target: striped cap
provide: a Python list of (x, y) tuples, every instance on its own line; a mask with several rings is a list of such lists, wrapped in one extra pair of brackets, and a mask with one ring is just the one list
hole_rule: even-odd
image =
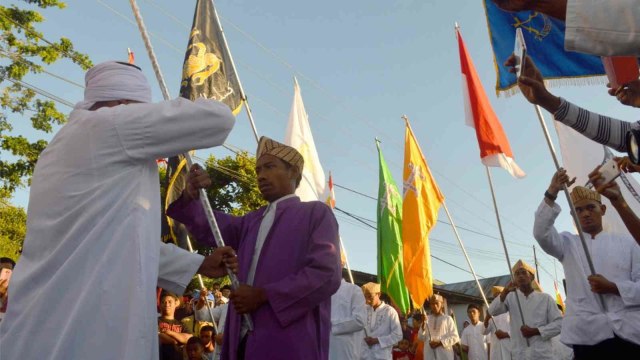
[(257, 159), (266, 154), (272, 155), (293, 166), (297, 166), (302, 173), (304, 164), (304, 160), (301, 154), (293, 147), (283, 144), (264, 136), (262, 136), (259, 141), (255, 159)]

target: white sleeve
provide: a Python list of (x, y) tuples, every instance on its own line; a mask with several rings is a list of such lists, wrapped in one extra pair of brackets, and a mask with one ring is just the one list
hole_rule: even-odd
[(228, 106), (215, 100), (199, 99), (192, 101), (182, 98), (178, 98), (173, 100), (156, 103), (133, 104), (121, 106), (114, 108), (113, 119), (119, 140), (129, 158), (139, 161), (174, 156), (191, 150), (211, 147), (221, 145), (226, 139), (234, 124), (235, 120)]
[(500, 296), (495, 297), (489, 307), (488, 311), (490, 315), (495, 317), (495, 316), (506, 313), (509, 310), (507, 304), (508, 299), (512, 292), (511, 292), (505, 297), (505, 301), (503, 303), (500, 299)]
[(378, 337), (379, 344), (381, 348), (387, 348), (391, 349), (391, 347), (400, 341), (403, 337), (402, 330), (397, 312), (392, 308), (390, 306), (389, 317), (389, 323), (388, 325), (389, 333), (390, 334)]
[(469, 346), (469, 333), (468, 329), (470, 325), (468, 327), (463, 329), (460, 339), (460, 342), (462, 345)]
[(562, 315), (557, 307), (555, 300), (551, 296), (547, 294), (547, 305), (546, 303), (547, 311), (547, 316), (548, 324), (538, 327), (540, 334), (541, 338), (545, 340), (549, 340), (554, 337), (560, 334), (561, 330), (562, 319)]
[(553, 207), (549, 206), (544, 199), (535, 213), (534, 227), (533, 232), (534, 237), (545, 252), (561, 261), (563, 260), (564, 254), (564, 239), (557, 231), (554, 226), (554, 223), (561, 210), (558, 204), (554, 202)]
[[(628, 240), (631, 243), (629, 251), (629, 263), (631, 275), (629, 280), (620, 280), (615, 282), (620, 294), (620, 296), (625, 306), (630, 307), (640, 305), (640, 247), (632, 240)], [(621, 263), (625, 259), (618, 259)]]
[(204, 260), (203, 256), (195, 253), (191, 253), (172, 244), (161, 243), (160, 250), (158, 280), (158, 286), (162, 288), (177, 294), (183, 294), (185, 289), (193, 277)]
[(360, 289), (353, 285), (350, 300), (351, 307), (350, 308), (350, 314), (344, 318), (338, 319), (334, 322), (332, 320), (332, 335), (339, 335), (357, 332), (364, 329), (366, 318), (366, 305), (363, 293)]
[(640, 7), (637, 0), (617, 0), (613, 1), (593, 0), (568, 0), (566, 12), (565, 45), (566, 50), (579, 52), (602, 56), (609, 56), (640, 55)]

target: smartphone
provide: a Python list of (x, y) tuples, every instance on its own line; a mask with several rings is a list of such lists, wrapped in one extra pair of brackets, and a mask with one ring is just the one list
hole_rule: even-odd
[(0, 280), (5, 280), (6, 278), (7, 282), (10, 278), (12, 273), (12, 271), (11, 269), (3, 268), (0, 271)]
[[(607, 184), (616, 179), (622, 173), (617, 163), (613, 157), (604, 163), (600, 168), (599, 171), (601, 174), (602, 179), (601, 184)], [(588, 189), (594, 186), (590, 181), (587, 185)]]
[(521, 28), (516, 28), (515, 38), (514, 53), (516, 60), (514, 67), (516, 70), (516, 78), (520, 77), (525, 64), (526, 56), (526, 46)]

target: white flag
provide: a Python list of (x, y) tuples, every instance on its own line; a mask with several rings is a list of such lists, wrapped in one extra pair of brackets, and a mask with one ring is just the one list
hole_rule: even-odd
[(302, 174), (302, 179), (300, 184), (296, 191), (296, 195), (303, 201), (324, 201), (324, 198), (326, 185), (324, 172), (320, 163), (311, 131), (307, 114), (304, 107), (299, 86), (297, 81), (294, 77), (294, 97), (286, 133), (285, 138), (285, 144), (293, 147), (301, 153), (304, 159), (304, 168)]
[[(584, 186), (588, 180), (588, 175), (596, 166), (600, 165), (610, 158), (614, 156), (611, 149), (595, 142), (582, 135), (573, 129), (557, 121), (554, 121), (555, 127), (558, 134), (562, 157), (563, 166), (567, 171), (570, 177), (578, 177), (574, 185), (579, 185)], [(636, 214), (640, 214), (640, 186), (636, 180), (629, 174), (622, 173), (620, 177), (616, 180), (627, 203)], [(603, 196), (602, 201), (607, 206), (607, 210), (603, 219), (603, 231), (616, 234), (629, 234), (622, 220), (607, 198)]]

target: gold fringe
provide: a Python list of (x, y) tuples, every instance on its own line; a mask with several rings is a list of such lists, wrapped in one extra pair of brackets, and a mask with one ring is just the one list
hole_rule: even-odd
[[(578, 86), (601, 85), (605, 85), (609, 82), (605, 75), (592, 75), (590, 76), (546, 78), (544, 82), (546, 87), (551, 88), (566, 86)], [(497, 97), (505, 96), (505, 99), (520, 93), (520, 90), (516, 83), (508, 88), (504, 89), (496, 89)]]

